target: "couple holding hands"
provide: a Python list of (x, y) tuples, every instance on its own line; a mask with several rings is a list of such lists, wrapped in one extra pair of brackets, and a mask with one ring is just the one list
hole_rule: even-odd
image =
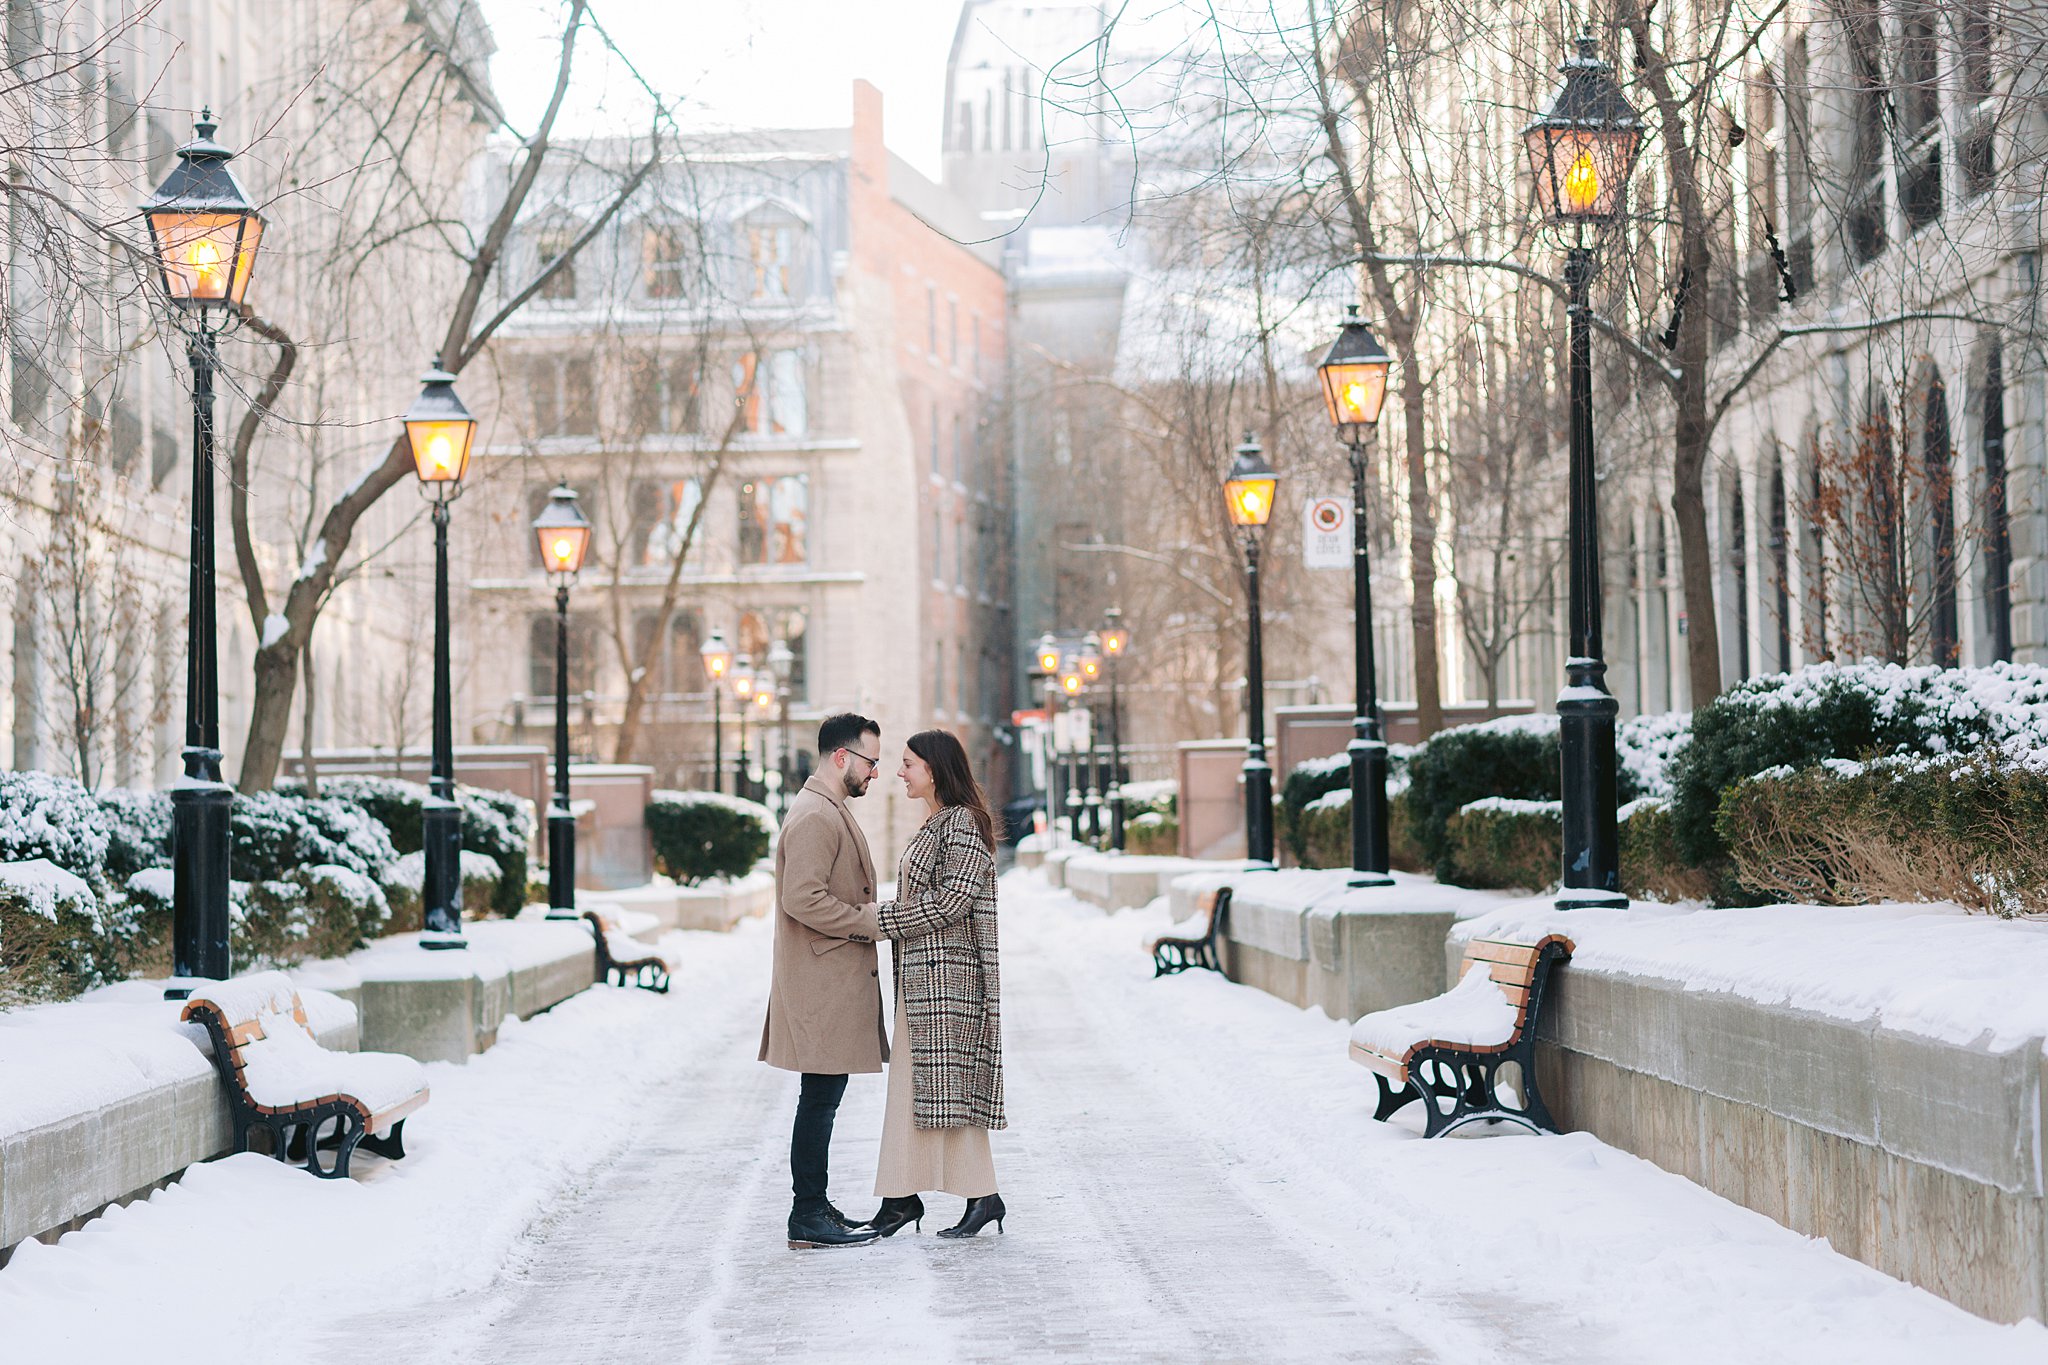
[[(877, 903), (877, 877), (866, 841), (846, 803), (865, 794), (882, 767), (880, 726), (850, 713), (831, 716), (819, 727), (819, 765), (787, 810), (777, 845), (772, 983), (759, 1059), (802, 1075), (790, 1153), (793, 1193), (787, 1241), (792, 1249), (858, 1244), (889, 1235), (923, 1218), (922, 1192), (941, 1191), (967, 1198), (964, 1214), (940, 1237), (971, 1237), (1007, 1213), (997, 1188), (988, 1132), (1004, 1127), (996, 916), (995, 821), (961, 744), (949, 731), (933, 729), (909, 737), (896, 776), (928, 815), (899, 861), (895, 900)], [(886, 1105), (876, 1183), (882, 1206), (871, 1219), (849, 1220), (828, 1199), (829, 1152), (834, 1120), (850, 1074), (879, 1072), (889, 1062)], [(894, 1057), (884, 1025), (876, 942), (891, 940), (895, 995)]]

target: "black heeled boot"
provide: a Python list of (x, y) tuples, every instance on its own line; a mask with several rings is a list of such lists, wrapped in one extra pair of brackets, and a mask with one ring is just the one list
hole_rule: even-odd
[(999, 1193), (969, 1200), (959, 1223), (950, 1228), (941, 1230), (937, 1235), (946, 1238), (964, 1238), (974, 1236), (990, 1222), (994, 1222), (1001, 1234), (1006, 1208)]
[(915, 1223), (921, 1232), (921, 1220), (925, 1209), (918, 1194), (905, 1197), (885, 1197), (878, 1212), (863, 1225), (874, 1229), (879, 1238), (891, 1236), (907, 1223)]

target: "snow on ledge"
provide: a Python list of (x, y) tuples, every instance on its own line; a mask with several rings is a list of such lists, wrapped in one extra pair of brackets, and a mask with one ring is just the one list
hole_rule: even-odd
[(1754, 1001), (1880, 1026), (1953, 1044), (2003, 1051), (2048, 1038), (2048, 921), (1999, 919), (1943, 903), (1836, 906), (1786, 905), (1717, 909), (1694, 903), (1560, 911), (1546, 897), (1523, 899), (1453, 926), (1453, 943), (1478, 935), (1533, 941), (1547, 933), (1566, 933), (1576, 944), (1570, 968), (1621, 973), (1678, 982), (1688, 991), (1723, 992)]

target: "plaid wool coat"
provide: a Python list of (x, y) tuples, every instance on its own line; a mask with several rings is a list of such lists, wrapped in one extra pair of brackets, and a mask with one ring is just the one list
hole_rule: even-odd
[(977, 1126), (996, 1130), (1005, 1127), (1001, 1052), (995, 862), (969, 810), (950, 806), (931, 817), (906, 847), (899, 864), (896, 900), (877, 907), (878, 928), (893, 942), (893, 967), (903, 990), (910, 1036), (907, 1054), (900, 1036), (895, 1043), (896, 1056), (911, 1059), (915, 1124), (920, 1129)]

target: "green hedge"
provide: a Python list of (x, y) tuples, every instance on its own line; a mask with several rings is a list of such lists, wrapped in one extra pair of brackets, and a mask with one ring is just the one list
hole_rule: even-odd
[(1743, 885), (1761, 895), (1794, 901), (1847, 904), (1886, 901), (1940, 900), (2005, 916), (2048, 914), (2048, 844), (2040, 836), (2048, 824), (2048, 776), (2035, 764), (1989, 749), (1970, 754), (1937, 758), (1902, 756), (1861, 764), (1839, 761), (1800, 770), (1778, 768), (1744, 780), (1725, 793), (1715, 822)]
[(1623, 807), (1619, 824), (1619, 850), (1622, 887), (1631, 900), (1656, 902), (1705, 901), (1723, 905), (1745, 903), (1751, 898), (1736, 881), (1733, 864), (1723, 856), (1703, 865), (1693, 865), (1678, 847), (1670, 802), (1662, 799), (1641, 798)]
[(716, 793), (697, 791), (656, 791), (645, 809), (645, 819), (652, 840), (657, 870), (681, 883), (694, 884), (712, 878), (736, 879), (751, 871), (769, 849), (774, 823), (772, 815), (763, 805)]
[(1170, 856), (1178, 853), (1178, 823), (1175, 815), (1153, 810), (1147, 810), (1127, 820), (1125, 828), (1125, 849), (1130, 854)]
[(1281, 845), (1298, 865), (1315, 866), (1310, 860), (1307, 808), (1321, 797), (1349, 787), (1349, 767), (1347, 755), (1310, 760), (1292, 768), (1282, 781), (1276, 816), (1276, 831)]
[(1467, 887), (1543, 891), (1560, 883), (1562, 863), (1562, 808), (1559, 802), (1484, 797), (1452, 813), (1445, 825), (1443, 854), (1439, 864), (1440, 879)]
[[(1351, 866), (1349, 790), (1340, 789), (1311, 805), (1304, 814), (1306, 855), (1302, 865), (1313, 868), (1347, 868)], [(1430, 867), (1414, 837), (1412, 811), (1407, 792), (1396, 789), (1388, 797), (1389, 862), (1392, 869), (1416, 873), (1428, 872)]]
[(1440, 880), (1452, 880), (1448, 826), (1452, 816), (1468, 803), (1489, 797), (1539, 801), (1557, 800), (1560, 795), (1559, 741), (1555, 716), (1517, 716), (1443, 730), (1421, 745), (1408, 761), (1408, 791), (1415, 841)]
[[(490, 858), (499, 872), (484, 908), (502, 915), (515, 915), (527, 902), (528, 854), (535, 818), (531, 802), (508, 793), (458, 785), (455, 798), (461, 813), (463, 850)], [(321, 797), (356, 807), (385, 829), (396, 856), (420, 852), (423, 847), (422, 811), (429, 792), (426, 786), (412, 781), (372, 775), (340, 775), (320, 779)], [(304, 782), (294, 779), (279, 784), (279, 791), (303, 799)]]

